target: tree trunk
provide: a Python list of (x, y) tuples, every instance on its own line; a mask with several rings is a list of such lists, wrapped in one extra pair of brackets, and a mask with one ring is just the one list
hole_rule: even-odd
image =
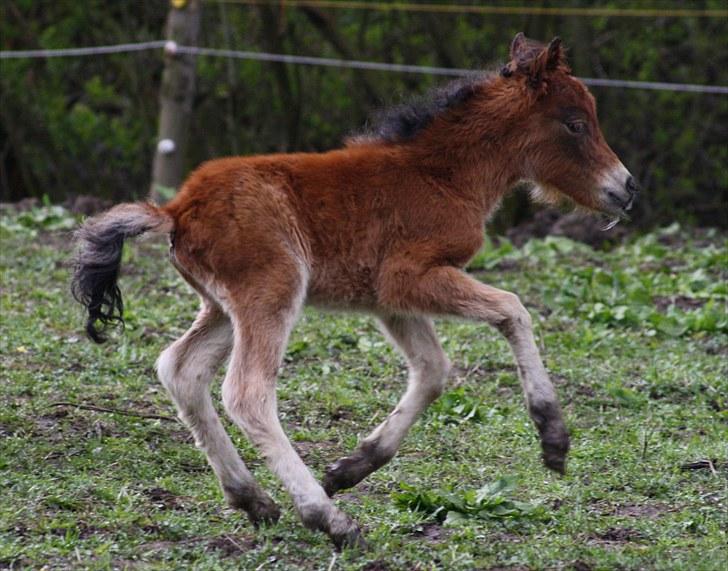
[[(343, 36), (338, 33), (335, 23), (325, 14), (316, 8), (307, 6), (303, 6), (298, 9), (304, 13), (311, 23), (319, 32), (322, 36), (336, 51), (343, 59), (356, 59)], [(366, 72), (362, 70), (352, 69), (353, 77), (358, 85), (359, 91), (363, 91), (366, 97), (366, 102), (369, 106), (374, 107), (381, 105), (383, 100), (376, 87), (370, 80)]]
[[(289, 75), (289, 65), (280, 61), (271, 63), (283, 112), (278, 147), (279, 152), (288, 152), (296, 149), (298, 144), (301, 115), (301, 97), (295, 93)], [(261, 5), (260, 11), (264, 34), (263, 38), (263, 44), (267, 50), (276, 53), (283, 53), (286, 28), (286, 15), (284, 10), (277, 10), (271, 5)]]
[[(159, 131), (153, 164), (152, 182), (150, 192), (152, 199), (160, 203), (169, 200), (182, 182), (184, 177), (185, 158), (195, 86), (195, 56), (175, 53), (167, 51), (165, 58), (165, 67), (161, 81)], [(199, 0), (171, 0), (166, 25), (166, 39), (179, 45), (192, 46), (197, 44), (201, 8)]]

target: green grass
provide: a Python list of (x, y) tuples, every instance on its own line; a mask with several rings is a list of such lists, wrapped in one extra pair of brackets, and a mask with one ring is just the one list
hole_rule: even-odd
[[(416, 424), (395, 460), (336, 501), (364, 527), (370, 550), (338, 554), (331, 569), (725, 569), (727, 560), (726, 451), (728, 432), (726, 240), (718, 234), (687, 232), (674, 226), (602, 253), (564, 239), (535, 240), (519, 251), (504, 243), (479, 255), (472, 271), (483, 281), (518, 293), (532, 314), (539, 343), (565, 409), (573, 446), (566, 478), (543, 469), (537, 436), (525, 412), (512, 358), (505, 342), (488, 326), (447, 320), (438, 321), (438, 331), (455, 366), (446, 395)], [(255, 531), (244, 515), (226, 508), (213, 474), (179, 423), (55, 404), (68, 402), (174, 418), (173, 406), (155, 377), (152, 365), (161, 349), (184, 331), (196, 314), (197, 300), (166, 260), (166, 244), (138, 242), (126, 249), (122, 287), (128, 307), (126, 331), (99, 347), (83, 337), (81, 313), (68, 294), (69, 219), (62, 211), (44, 209), (0, 218), (2, 249), (2, 304), (0, 412), (0, 568), (99, 569), (327, 569), (335, 556), (327, 538), (301, 527), (284, 492), (237, 429), (227, 425), (246, 463), (285, 510), (279, 524)], [(281, 418), (297, 449), (318, 476), (327, 464), (346, 453), (393, 407), (403, 389), (407, 371), (367, 316), (324, 314), (308, 309), (294, 331), (279, 381)], [(681, 468), (700, 459), (711, 459), (714, 470)]]

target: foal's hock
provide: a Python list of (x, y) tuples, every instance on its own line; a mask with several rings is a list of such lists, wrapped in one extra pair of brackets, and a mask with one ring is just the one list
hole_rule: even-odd
[[(353, 486), (391, 459), (420, 413), (441, 394), (450, 366), (435, 333), (431, 316), (451, 315), (489, 323), (503, 334), (513, 349), (529, 412), (539, 432), (546, 466), (563, 473), (570, 441), (558, 402), (534, 341), (530, 316), (516, 295), (482, 284), (461, 270), (481, 246), (485, 222), (508, 191), (521, 181), (531, 181), (537, 196), (548, 200), (565, 198), (616, 221), (625, 216), (636, 194), (635, 182), (604, 140), (598, 124), (594, 99), (582, 83), (570, 75), (558, 38), (545, 46), (517, 35), (512, 44), (510, 61), (497, 74), (485, 74), (454, 82), (422, 100), (384, 112), (371, 130), (350, 140), (345, 148), (321, 154), (294, 154), (228, 158), (206, 162), (191, 175), (172, 202), (162, 207), (143, 203), (123, 204), (85, 222), (79, 231), (73, 293), (88, 310), (87, 332), (96, 342), (104, 339), (96, 324), (122, 320), (122, 302), (117, 280), (124, 239), (146, 233), (168, 234), (171, 244), (170, 261), (201, 298), (202, 308), (190, 329), (162, 353), (157, 364), (158, 374), (218, 478), (228, 503), (246, 511), (253, 523), (277, 520), (280, 509), (246, 469), (210, 401), (210, 384), (217, 369), (229, 359), (221, 393), (226, 413), (243, 429), (290, 494), (305, 526), (326, 532), (337, 546), (363, 544), (358, 525), (329, 499), (339, 490)], [(408, 388), (391, 414), (349, 455), (329, 466), (321, 485), (295, 452), (281, 427), (277, 413), (275, 379), (290, 331), (304, 304), (370, 312), (409, 363)]]

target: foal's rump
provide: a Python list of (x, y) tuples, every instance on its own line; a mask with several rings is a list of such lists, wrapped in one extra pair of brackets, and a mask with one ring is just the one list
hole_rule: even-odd
[(290, 185), (283, 165), (261, 164), (261, 158), (231, 158), (209, 161), (193, 172), (175, 198), (162, 209), (174, 219), (172, 251), (174, 263), (187, 281), (191, 276), (198, 284), (192, 284), (199, 292), (201, 285), (208, 296), (218, 301), (234, 290), (257, 288), (264, 292), (289, 279), (300, 282), (308, 272), (308, 243), (292, 203)]
[(209, 161), (192, 173), (175, 198), (165, 206), (158, 207), (150, 203), (125, 203), (87, 220), (76, 233), (77, 246), (72, 287), (73, 296), (85, 306), (88, 313), (86, 331), (98, 344), (104, 341), (104, 325), (123, 322), (123, 303), (118, 281), (124, 240), (144, 234), (170, 234), (172, 263), (188, 283), (205, 299), (230, 310), (224, 300), (244, 288), (259, 301), (263, 300), (268, 308), (275, 308), (278, 295), (287, 302), (306, 286), (308, 275), (308, 243), (292, 206), (289, 184), (281, 166), (254, 159), (232, 158)]

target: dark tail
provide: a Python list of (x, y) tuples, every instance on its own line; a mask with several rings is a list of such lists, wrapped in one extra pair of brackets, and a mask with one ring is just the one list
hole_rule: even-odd
[[(74, 298), (86, 308), (88, 313), (86, 331), (91, 339), (99, 344), (106, 340), (102, 333), (106, 325), (116, 322), (123, 324), (123, 303), (121, 293), (117, 285), (124, 240), (149, 232), (159, 233), (172, 232), (174, 224), (172, 218), (154, 205), (146, 203), (130, 203), (119, 205), (106, 212), (85, 221), (75, 234), (77, 248), (74, 263), (74, 271), (71, 288)], [(97, 321), (101, 322), (102, 326), (101, 330), (97, 329)]]

